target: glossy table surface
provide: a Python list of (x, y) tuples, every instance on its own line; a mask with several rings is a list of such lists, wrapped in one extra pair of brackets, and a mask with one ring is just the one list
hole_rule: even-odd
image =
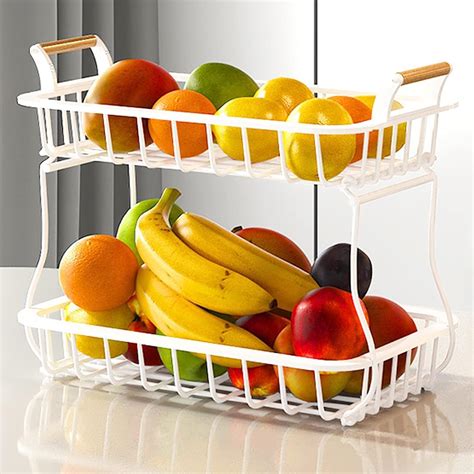
[[(82, 385), (76, 380), (44, 381), (39, 373), (39, 363), (29, 349), (22, 328), (16, 321), (16, 313), (23, 305), (32, 269), (0, 269), (1, 361), (1, 441), (0, 472), (304, 472), (473, 472), (473, 335), (471, 314), (459, 313), (458, 339), (454, 357), (445, 372), (439, 376), (433, 392), (424, 392), (351, 428), (342, 428), (338, 422), (327, 423), (310, 416), (289, 416), (271, 409), (252, 410), (231, 404), (218, 405), (208, 400), (184, 400), (172, 394), (150, 393), (138, 388)], [(46, 299), (60, 295), (55, 270), (46, 270), (40, 285), (39, 298)]]

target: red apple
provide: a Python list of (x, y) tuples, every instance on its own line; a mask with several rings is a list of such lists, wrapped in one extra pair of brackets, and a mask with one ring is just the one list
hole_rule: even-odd
[(309, 273), (311, 270), (311, 263), (298, 245), (282, 234), (273, 230), (265, 228), (255, 227), (244, 228), (240, 227), (236, 227), (232, 231), (241, 237), (257, 246), (278, 257), (304, 270)]
[[(264, 365), (256, 367), (250, 368), (248, 370), (250, 388), (252, 397), (261, 398), (271, 395), (277, 392), (279, 388), (278, 376), (275, 373), (272, 365)], [(241, 390), (244, 390), (244, 382), (242, 370), (237, 368), (229, 368), (228, 371), (229, 378), (233, 386)]]
[[(242, 320), (238, 320), (236, 323), (259, 338), (268, 345), (272, 346), (279, 333), (290, 324), (289, 320), (283, 317), (268, 312), (251, 316)], [(278, 378), (271, 365), (265, 365), (248, 369), (250, 389), (253, 397), (265, 397), (277, 392), (279, 387)], [(244, 389), (244, 382), (242, 369), (238, 368), (229, 368), (228, 373), (230, 380), (235, 387), (242, 390)]]
[[(352, 300), (351, 293), (332, 287), (324, 287), (309, 292), (295, 307), (292, 313), (291, 324), (293, 336), (293, 346), (296, 355), (318, 359), (335, 360), (350, 359), (359, 355), (364, 347), (366, 341), (360, 321)], [(364, 303), (360, 301), (362, 308), (367, 319), (368, 315)]]
[[(375, 347), (380, 347), (417, 331), (415, 323), (409, 314), (399, 305), (385, 298), (376, 296), (366, 296), (363, 300), (369, 315), (370, 321), (370, 329), (374, 339)], [(360, 394), (362, 389), (363, 371), (355, 371), (352, 375), (345, 389), (346, 392), (354, 394)], [(392, 366), (392, 359), (385, 361), (383, 366), (382, 387), (388, 386), (390, 382)], [(398, 356), (396, 378), (398, 378), (405, 372), (406, 358), (406, 352)], [(413, 360), (416, 354), (416, 349), (412, 349), (411, 360)], [(368, 350), (366, 343), (360, 353), (366, 353)]]
[[(136, 314), (136, 318), (130, 323), (128, 330), (146, 333), (156, 334), (156, 328), (150, 320), (142, 313), (136, 296), (134, 295), (129, 299), (128, 304), (129, 308)], [(162, 365), (162, 363), (157, 347), (142, 345), (145, 364), (146, 366)], [(129, 360), (137, 364), (139, 363), (137, 345), (134, 343), (128, 343), (128, 349), (124, 356)]]
[[(316, 401), (315, 375), (313, 371), (308, 370), (284, 367), (285, 385), (296, 397), (308, 402), (312, 402)], [(335, 397), (342, 392), (351, 376), (351, 372), (346, 372), (330, 373), (320, 372), (320, 376), (323, 398), (325, 400)], [(278, 336), (275, 342), (274, 347), (275, 351), (286, 354), (294, 355), (292, 340), (291, 326), (287, 326)], [(279, 374), (276, 365), (274, 369), (275, 374)]]
[(277, 315), (271, 312), (265, 312), (248, 317), (248, 318), (237, 320), (236, 324), (247, 330), (256, 336), (268, 345), (272, 347), (277, 336), (290, 322), (290, 321), (282, 316)]

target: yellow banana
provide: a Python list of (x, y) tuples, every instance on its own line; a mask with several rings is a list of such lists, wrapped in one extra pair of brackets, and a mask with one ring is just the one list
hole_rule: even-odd
[(221, 264), (228, 268), (252, 279), (277, 299), (279, 308), (291, 311), (296, 303), (310, 291), (319, 287), (308, 273), (260, 248), (209, 220), (203, 217), (189, 213), (183, 213), (177, 220), (173, 226), (173, 230), (180, 239), (205, 258)]
[(248, 278), (209, 260), (198, 254), (178, 238), (172, 231), (168, 223), (169, 211), (180, 194), (177, 189), (167, 188), (156, 206), (141, 216), (137, 223), (136, 236), (136, 245), (140, 256), (148, 266), (162, 281), (176, 292), (197, 305), (222, 313), (238, 316), (249, 315), (267, 311), (277, 306), (275, 299), (265, 290)]
[[(181, 296), (161, 281), (147, 266), (143, 265), (139, 270), (136, 283), (136, 295), (142, 311), (149, 320), (164, 334), (168, 336), (194, 340), (266, 351), (272, 351), (272, 349), (254, 335), (242, 328), (209, 313)], [(241, 367), (241, 361), (224, 357), (212, 356), (212, 362), (227, 367)], [(194, 354), (199, 357), (205, 359), (205, 354)], [(251, 367), (261, 364), (249, 363)]]

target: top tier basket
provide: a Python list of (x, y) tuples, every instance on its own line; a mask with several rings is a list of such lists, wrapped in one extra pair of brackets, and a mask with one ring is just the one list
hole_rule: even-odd
[[(281, 409), (290, 414), (302, 413), (319, 415), (324, 420), (340, 419), (343, 425), (351, 425), (380, 410), (432, 386), (436, 375), (449, 363), (454, 347), (454, 322), (436, 267), (434, 241), (437, 187), (437, 179), (432, 167), (436, 157), (436, 143), (439, 114), (457, 105), (441, 105), (442, 90), (451, 69), (448, 63), (440, 63), (395, 74), (392, 81), (377, 93), (371, 120), (355, 124), (329, 126), (154, 110), (141, 108), (83, 103), (84, 94), (91, 86), (97, 76), (59, 83), (50, 55), (91, 48), (100, 74), (113, 63), (109, 53), (99, 36), (90, 35), (34, 45), (30, 50), (40, 75), (41, 89), (18, 96), (19, 104), (37, 109), (41, 143), (40, 155), (48, 157), (40, 165), (41, 200), (43, 233), (40, 258), (29, 289), (25, 309), (19, 313), (19, 320), (25, 327), (29, 344), (42, 363), (42, 371), (51, 377), (74, 376), (108, 383), (140, 385), (150, 391), (160, 390), (175, 391), (182, 397), (196, 396), (213, 398), (216, 402), (243, 402), (252, 408), (267, 407)], [(48, 217), (47, 174), (93, 162), (101, 162), (129, 166), (130, 204), (136, 203), (135, 166), (265, 179), (338, 187), (347, 195), (353, 210), (351, 249), (351, 280), (353, 301), (368, 343), (369, 353), (350, 360), (319, 360), (182, 339), (68, 322), (63, 320), (63, 309), (67, 302), (65, 296), (35, 305), (34, 296), (48, 253)], [(433, 276), (444, 310), (435, 311), (424, 308), (406, 307), (417, 324), (418, 332), (376, 349), (357, 296), (357, 251), (360, 205), (423, 184), (431, 184), (431, 203), (429, 236), (430, 262)], [(361, 134), (363, 138), (362, 160), (350, 165), (338, 176), (326, 180), (321, 152), (321, 135)], [(318, 179), (313, 181), (302, 181), (288, 169), (284, 157), (283, 132), (297, 132), (314, 136)], [(364, 370), (361, 396), (342, 394), (330, 400), (323, 400), (321, 373)], [(278, 369), (280, 392), (257, 401), (251, 396), (247, 365), (250, 361), (275, 365)], [(136, 118), (140, 146), (137, 152), (117, 153), (113, 151), (109, 122), (110, 115)], [(179, 121), (205, 124), (209, 146), (207, 151), (196, 157), (181, 159), (177, 125)], [(250, 128), (277, 131), (280, 156), (264, 163), (253, 163), (247, 133)], [(164, 154), (153, 145), (146, 147), (142, 120), (152, 118), (171, 121), (175, 157)], [(314, 371), (316, 402), (303, 402), (285, 389), (284, 366)], [(206, 354), (209, 376), (207, 383), (188, 382), (180, 378), (176, 350)], [(213, 141), (211, 126), (215, 124), (237, 127), (242, 133), (244, 161), (236, 161), (227, 157)], [(229, 357), (241, 360), (244, 374), (244, 391), (231, 386), (226, 375), (213, 377), (211, 356)], [(82, 125), (82, 115), (86, 112), (102, 114), (107, 145), (104, 151), (86, 138)], [(172, 376), (162, 368), (144, 366), (143, 345), (171, 348), (174, 368)], [(75, 338), (78, 334), (103, 338), (106, 360), (93, 360), (78, 353)], [(136, 365), (122, 358), (111, 359), (108, 340), (118, 340), (137, 343), (140, 363)], [(311, 90), (320, 97), (331, 95), (364, 95), (361, 91), (331, 89), (310, 85)], [(422, 94), (404, 96), (399, 93), (402, 86), (423, 81)], [(383, 130), (393, 126), (389, 156), (382, 157)], [(368, 158), (369, 134), (378, 130), (376, 158)], [(398, 125), (406, 122), (406, 144), (396, 152)], [(382, 388), (384, 362), (392, 360), (389, 386)], [(398, 381), (396, 376), (398, 359), (405, 355), (406, 372)], [(449, 347), (438, 364), (439, 338), (446, 338)], [(403, 109), (391, 111), (395, 95), (403, 104)], [(179, 82), (186, 81), (187, 74), (175, 73), (174, 78)], [(410, 365), (410, 353), (417, 348), (415, 360)], [(53, 123), (57, 124), (60, 133), (53, 133)]]

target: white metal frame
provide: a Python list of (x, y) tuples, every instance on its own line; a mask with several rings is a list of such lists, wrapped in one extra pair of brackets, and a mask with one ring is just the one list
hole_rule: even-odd
[[(433, 170), (439, 114), (455, 105), (441, 105), (441, 94), (447, 75), (437, 79), (433, 97), (407, 98), (411, 105), (396, 113), (391, 111), (392, 102), (402, 84), (401, 75), (396, 75), (390, 87), (377, 96), (372, 120), (357, 124), (326, 126), (218, 116), (82, 103), (82, 94), (94, 81), (95, 77), (57, 84), (55, 68), (40, 44), (30, 48), (40, 74), (42, 90), (19, 95), (18, 103), (37, 109), (42, 149), (40, 154), (48, 157), (40, 166), (42, 229), (41, 254), (27, 296), (25, 309), (19, 313), (19, 321), (24, 325), (30, 346), (41, 361), (43, 373), (53, 377), (74, 373), (80, 379), (106, 380), (113, 384), (140, 384), (147, 390), (172, 390), (184, 397), (194, 396), (212, 397), (218, 404), (226, 401), (245, 402), (252, 408), (266, 407), (281, 408), (288, 414), (305, 413), (316, 414), (325, 420), (340, 419), (343, 425), (350, 425), (393, 404), (432, 386), (436, 375), (448, 364), (454, 349), (454, 320), (436, 267), (434, 239), (437, 191), (437, 179)], [(46, 174), (96, 161), (129, 166), (130, 205), (136, 203), (136, 185), (135, 166), (242, 176), (260, 179), (276, 179), (304, 183), (287, 169), (282, 138), (285, 131), (314, 135), (319, 180), (306, 183), (338, 187), (347, 195), (353, 212), (351, 247), (351, 286), (353, 299), (368, 345), (369, 353), (351, 360), (337, 361), (317, 360), (101, 327), (95, 327), (67, 322), (58, 318), (67, 300), (62, 298), (34, 305), (34, 296), (47, 257), (49, 236), (47, 186)], [(424, 184), (431, 184), (430, 224), (428, 236), (432, 274), (444, 308), (444, 313), (421, 309), (410, 309), (418, 327), (418, 332), (377, 350), (357, 296), (357, 251), (360, 209), (363, 204)], [(321, 150), (320, 135), (364, 134), (363, 158), (333, 179), (325, 179)], [(364, 369), (364, 383), (361, 397), (341, 395), (330, 401), (323, 401), (320, 373), (326, 371), (348, 371)], [(278, 367), (281, 392), (261, 400), (253, 399), (250, 392), (247, 365), (249, 361), (272, 364)], [(114, 153), (108, 119), (111, 114), (136, 118), (140, 147), (139, 151), (125, 154)], [(287, 393), (284, 381), (283, 366), (314, 370), (318, 402), (306, 404)], [(206, 124), (209, 150), (196, 158), (181, 159), (177, 125), (181, 121)], [(281, 156), (268, 162), (252, 164), (247, 132), (249, 128), (277, 131)], [(164, 154), (153, 146), (145, 147), (142, 118), (157, 118), (171, 121), (174, 143), (174, 158)], [(212, 127), (215, 123), (241, 128), (245, 160), (238, 162), (225, 157), (212, 140)], [(180, 379), (176, 349), (206, 354), (210, 383), (190, 383)], [(213, 379), (211, 357), (218, 355), (242, 360), (245, 391), (236, 390), (227, 383), (226, 375)], [(80, 118), (83, 112), (101, 113), (103, 117), (106, 135), (107, 149), (103, 151), (86, 139)], [(174, 376), (144, 365), (142, 345), (171, 348)], [(95, 361), (78, 354), (74, 335), (96, 336), (104, 340), (105, 361)], [(138, 367), (122, 358), (110, 359), (108, 340), (118, 340), (138, 343), (139, 361)], [(398, 356), (418, 347), (416, 368), (411, 370), (408, 356), (406, 373), (399, 382), (395, 380)], [(93, 49), (100, 73), (111, 64), (110, 54), (99, 39)], [(52, 131), (52, 111), (61, 115), (64, 143), (55, 143)], [(382, 131), (393, 125), (390, 157), (382, 158)], [(391, 386), (381, 390), (383, 361), (392, 359)], [(397, 124), (407, 123), (406, 145), (396, 153)], [(369, 132), (379, 130), (376, 159), (368, 158)], [(438, 339), (449, 336), (449, 348), (442, 362), (437, 366)], [(312, 90), (320, 96), (356, 93), (312, 86)], [(53, 353), (53, 336), (62, 338), (62, 356), (56, 359)], [(431, 350), (429, 370), (424, 367), (428, 346)], [(177, 81), (184, 81), (187, 75), (173, 74)], [(429, 119), (431, 123), (430, 141), (426, 144)]]

